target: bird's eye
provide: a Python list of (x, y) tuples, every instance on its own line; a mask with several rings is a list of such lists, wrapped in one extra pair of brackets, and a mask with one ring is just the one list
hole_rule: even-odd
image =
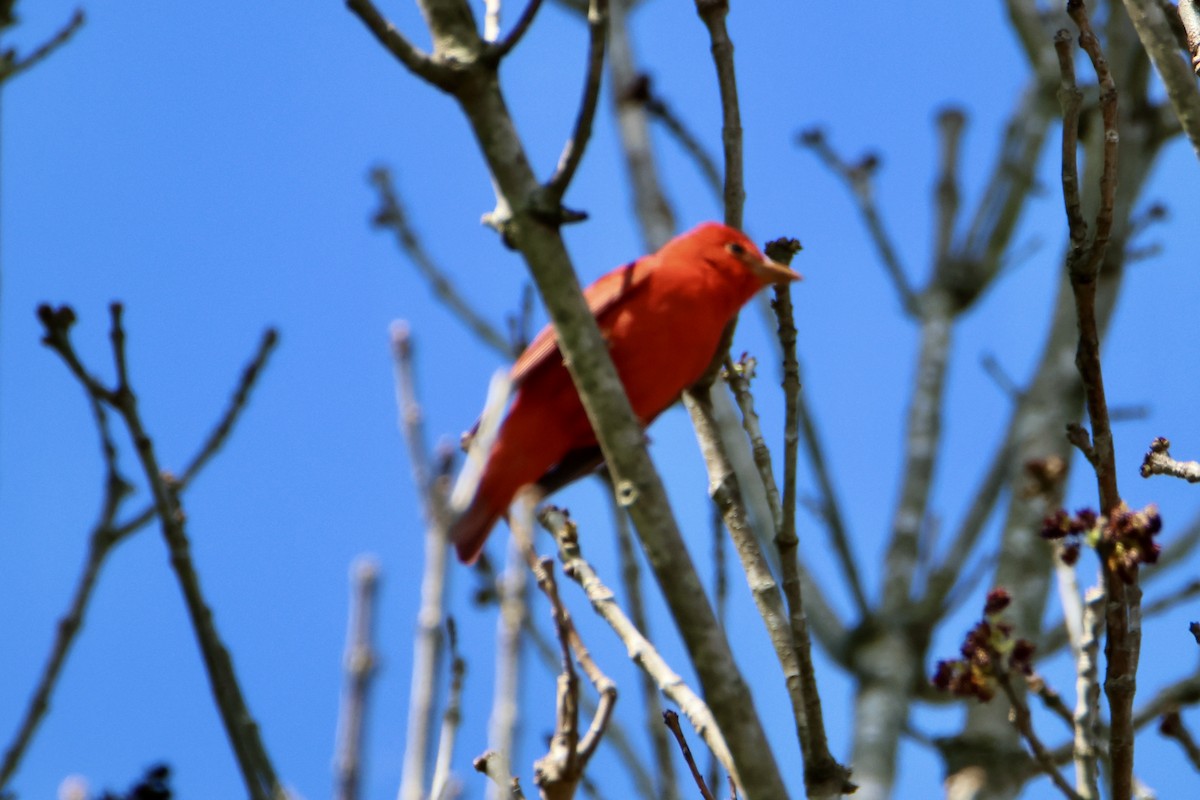
[(740, 256), (745, 255), (746, 251), (744, 247), (739, 243), (735, 242), (726, 245), (726, 250), (736, 256)]

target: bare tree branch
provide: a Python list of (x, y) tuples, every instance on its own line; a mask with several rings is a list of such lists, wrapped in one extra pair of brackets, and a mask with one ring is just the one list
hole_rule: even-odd
[(1178, 461), (1172, 458), (1169, 453), (1170, 441), (1162, 437), (1158, 437), (1151, 444), (1140, 470), (1142, 477), (1147, 478), (1153, 475), (1167, 475), (1183, 479), (1191, 483), (1200, 482), (1200, 461)]
[(67, 43), (79, 30), (84, 25), (86, 18), (82, 9), (77, 9), (65, 25), (47, 40), (24, 57), (18, 59), (12, 51), (4, 52), (4, 58), (0, 60), (0, 85), (37, 65)]
[(371, 170), (370, 179), (379, 196), (379, 208), (373, 216), (373, 225), (393, 230), (400, 248), (409, 256), (418, 271), (428, 282), (435, 295), (476, 337), (506, 358), (511, 359), (517, 355), (512, 342), (468, 304), (425, 248), (411, 222), (395, 190), (390, 170), (383, 166)]
[(539, 521), (558, 541), (564, 573), (582, 587), (594, 609), (612, 628), (625, 645), (631, 659), (655, 679), (661, 691), (677, 705), (730, 775), (742, 786), (734, 760), (717, 723), (708, 707), (665, 662), (655, 648), (636, 628), (619, 608), (611, 591), (599, 578), (580, 553), (575, 525), (564, 513), (552, 506), (545, 506), (539, 513)]
[(549, 201), (556, 210), (579, 165), (590, 136), (599, 97), (604, 60), (604, 48), (606, 36), (608, 0), (592, 0), (589, 5), (588, 15), (589, 45), (584, 90), (571, 136), (565, 145), (554, 173), (544, 188)]
[(1196, 154), (1200, 158), (1200, 94), (1194, 74), (1180, 54), (1178, 45), (1162, 9), (1154, 0), (1124, 0), (1124, 5), (1142, 43), (1154, 64), (1159, 75), (1162, 80), (1172, 107)]
[(336, 779), (334, 797), (340, 800), (357, 800), (361, 783), (363, 742), (370, 687), (378, 662), (374, 641), (374, 606), (378, 585), (380, 568), (377, 560), (370, 556), (357, 559), (351, 569), (353, 591), (344, 664), (346, 675), (346, 684), (339, 716), (338, 743), (335, 759)]
[(257, 727), (247, 707), (228, 652), (215, 627), (213, 613), (202, 592), (191, 556), (178, 484), (160, 467), (151, 437), (145, 430), (138, 409), (138, 399), (130, 384), (125, 349), (125, 334), (122, 322), (123, 307), (118, 302), (111, 305), (111, 339), (117, 375), (116, 388), (108, 389), (86, 369), (76, 354), (68, 334), (75, 317), (68, 309), (54, 310), (45, 305), (39, 309), (39, 316), (46, 330), (45, 343), (59, 355), (92, 396), (118, 413), (127, 428), (154, 498), (156, 513), (201, 651), (212, 691), (247, 789), (254, 800), (277, 800), (283, 796), (283, 791), (260, 738)]

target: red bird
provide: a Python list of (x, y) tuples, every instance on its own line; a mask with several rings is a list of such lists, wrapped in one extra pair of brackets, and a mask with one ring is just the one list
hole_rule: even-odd
[[(713, 360), (723, 331), (745, 303), (766, 286), (798, 280), (801, 275), (765, 257), (743, 233), (711, 221), (671, 240), (657, 252), (605, 274), (582, 292), (604, 337), (635, 414), (644, 427), (675, 402), (684, 390), (698, 381)], [(520, 487), (535, 483), (547, 494), (600, 464), (598, 443), (558, 349), (555, 330), (547, 325), (515, 362), (510, 377), (516, 396), (487, 457), (478, 489), (463, 513), (453, 522), (449, 533), (461, 562), (473, 563), (499, 517), (505, 513)]]

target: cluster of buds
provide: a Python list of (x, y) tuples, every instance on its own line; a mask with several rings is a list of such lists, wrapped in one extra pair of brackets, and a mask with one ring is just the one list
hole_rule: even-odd
[(932, 681), (935, 687), (962, 697), (973, 697), (982, 702), (989, 702), (995, 694), (998, 683), (1014, 670), (1025, 675), (1031, 675), (1034, 645), (1026, 639), (1014, 638), (1012, 625), (999, 619), (1000, 614), (1011, 602), (1011, 596), (1003, 588), (997, 588), (988, 593), (983, 618), (968, 633), (960, 650), (962, 658), (939, 661)]
[(1156, 506), (1152, 504), (1135, 512), (1122, 503), (1110, 516), (1104, 517), (1089, 509), (1083, 509), (1072, 515), (1061, 509), (1044, 519), (1042, 533), (1043, 538), (1063, 541), (1062, 556), (1065, 563), (1074, 564), (1084, 543), (1101, 553), (1109, 570), (1117, 574), (1128, 584), (1136, 577), (1139, 565), (1156, 563), (1162, 547), (1153, 538), (1162, 530), (1162, 521)]

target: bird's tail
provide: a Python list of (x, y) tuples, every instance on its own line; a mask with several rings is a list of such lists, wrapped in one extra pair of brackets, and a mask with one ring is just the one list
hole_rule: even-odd
[(454, 544), (458, 558), (463, 564), (472, 564), (477, 558), (490, 532), (500, 517), (502, 510), (496, 508), (484, 491), (477, 491), (468, 506), (452, 523), (449, 530), (449, 538)]

